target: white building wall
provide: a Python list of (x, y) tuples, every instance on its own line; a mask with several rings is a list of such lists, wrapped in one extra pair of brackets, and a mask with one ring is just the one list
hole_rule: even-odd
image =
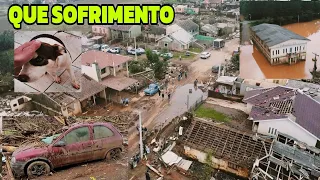
[[(301, 53), (306, 52), (307, 48), (307, 43), (308, 41), (295, 40), (292, 40), (285, 42), (275, 46), (271, 47), (270, 48), (270, 52), (271, 58), (277, 58), (282, 57), (288, 55), (286, 54), (292, 52), (293, 53), (298, 52), (296, 53), (301, 52)], [(301, 50), (300, 48), (301, 46)], [(290, 50), (291, 48), (291, 51)]]
[(93, 64), (90, 66), (86, 66), (82, 65), (81, 68), (82, 75), (83, 74), (85, 74), (93, 79), (98, 82), (99, 82), (98, 76), (96, 70), (96, 66), (97, 65)]
[[(315, 146), (318, 139), (306, 130), (294, 122), (288, 119), (278, 119), (276, 120), (267, 120), (259, 121), (259, 125), (257, 131), (259, 133), (267, 135), (275, 135), (275, 131), (283, 133), (293, 137), (299, 140), (300, 141), (304, 142), (311, 146)], [(273, 132), (274, 134), (269, 133), (269, 127), (271, 131), (273, 127)]]

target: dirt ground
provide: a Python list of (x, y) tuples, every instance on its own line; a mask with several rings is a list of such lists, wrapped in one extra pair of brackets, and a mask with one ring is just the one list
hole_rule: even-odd
[[(48, 136), (55, 133), (57, 129), (62, 128), (63, 124), (53, 117), (48, 116), (36, 117), (24, 117), (21, 116), (17, 117), (3, 117), (2, 121), (3, 123), (3, 133), (1, 137), (1, 140), (4, 145), (16, 146), (20, 146), (29, 142), (38, 141), (40, 137)], [(63, 180), (88, 180), (86, 179), (95, 180), (120, 180), (127, 179), (128, 160), (127, 151), (128, 153), (127, 147), (125, 147), (119, 160), (107, 162), (103, 160), (76, 165), (71, 166), (54, 170), (50, 176), (44, 177), (40, 177), (37, 179), (52, 180), (60, 179)], [(117, 116), (81, 117), (72, 117), (66, 120), (69, 125), (76, 122), (94, 121), (97, 122), (111, 122), (116, 128), (120, 130), (125, 138), (127, 138), (128, 132), (127, 133), (128, 125), (127, 120), (131, 118), (129, 114), (122, 113)], [(8, 179), (7, 175), (7, 170), (4, 165), (3, 170), (4, 179)]]
[(98, 161), (72, 167), (61, 169), (56, 170), (56, 172), (54, 172), (52, 176), (42, 177), (41, 177), (36, 180), (58, 180), (56, 179), (65, 180), (123, 180), (127, 179), (128, 175), (127, 172), (126, 174), (128, 168), (127, 164), (117, 163), (109, 163), (101, 161)]

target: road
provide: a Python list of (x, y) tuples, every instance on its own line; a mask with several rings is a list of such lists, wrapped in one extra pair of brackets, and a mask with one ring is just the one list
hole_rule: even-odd
[(190, 69), (192, 69), (193, 70), (195, 74), (203, 76), (203, 75), (208, 74), (208, 69), (209, 71), (212, 67), (213, 66), (218, 65), (225, 62), (226, 59), (230, 59), (232, 55), (233, 51), (237, 50), (239, 46), (239, 38), (235, 38), (225, 43), (225, 47), (219, 50), (214, 50), (208, 51), (211, 53), (211, 57), (210, 57), (207, 59), (200, 59), (194, 62), (190, 65)]
[[(189, 104), (192, 105), (203, 96), (204, 100), (207, 96), (199, 89), (195, 91), (193, 87), (193, 81), (197, 78), (207, 77), (211, 74), (211, 70), (212, 66), (217, 65), (225, 62), (225, 59), (229, 59), (231, 56), (233, 51), (238, 48), (239, 44), (239, 39), (233, 39), (226, 42), (225, 47), (220, 50), (207, 50), (212, 54), (210, 58), (206, 59), (201, 59), (197, 56), (195, 61), (189, 65), (190, 73), (189, 71), (188, 79), (181, 79), (183, 80), (175, 84), (175, 91), (171, 100), (171, 104), (165, 104), (157, 94), (152, 99), (158, 99), (153, 106), (153, 110), (151, 112), (147, 112), (145, 117), (142, 118), (143, 126), (148, 128), (149, 130), (162, 123), (169, 123), (173, 118), (182, 114), (187, 111), (187, 98), (188, 90), (191, 89), (193, 93), (189, 96)], [(129, 156), (134, 153), (138, 151), (138, 145), (139, 139), (137, 135), (137, 130), (133, 127), (129, 129)]]

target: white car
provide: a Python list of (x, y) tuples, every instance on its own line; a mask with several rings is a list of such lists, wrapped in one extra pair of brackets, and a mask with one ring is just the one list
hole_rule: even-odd
[(211, 55), (211, 53), (207, 52), (202, 52), (200, 55), (201, 60), (202, 59), (206, 59), (210, 57)]
[(152, 53), (159, 55), (160, 55), (160, 52), (157, 50), (152, 50)]
[(142, 48), (138, 48), (136, 49), (137, 53), (144, 54), (145, 52), (146, 51)]
[(109, 51), (110, 53), (119, 54), (121, 50), (121, 48), (119, 47), (113, 47), (115, 48), (111, 48)]
[(104, 44), (102, 45), (101, 46), (101, 51), (106, 52), (107, 52), (111, 49), (110, 48), (108, 45)]

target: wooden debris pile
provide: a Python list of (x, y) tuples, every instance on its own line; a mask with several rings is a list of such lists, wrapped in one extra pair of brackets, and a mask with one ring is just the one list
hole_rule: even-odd
[(44, 137), (49, 136), (55, 133), (55, 132), (63, 127), (63, 124), (59, 123), (54, 117), (47, 116), (31, 117), (20, 116), (16, 117), (3, 117), (3, 127), (2, 142), (4, 145), (17, 146), (17, 147), (28, 142), (31, 142), (36, 141)]

